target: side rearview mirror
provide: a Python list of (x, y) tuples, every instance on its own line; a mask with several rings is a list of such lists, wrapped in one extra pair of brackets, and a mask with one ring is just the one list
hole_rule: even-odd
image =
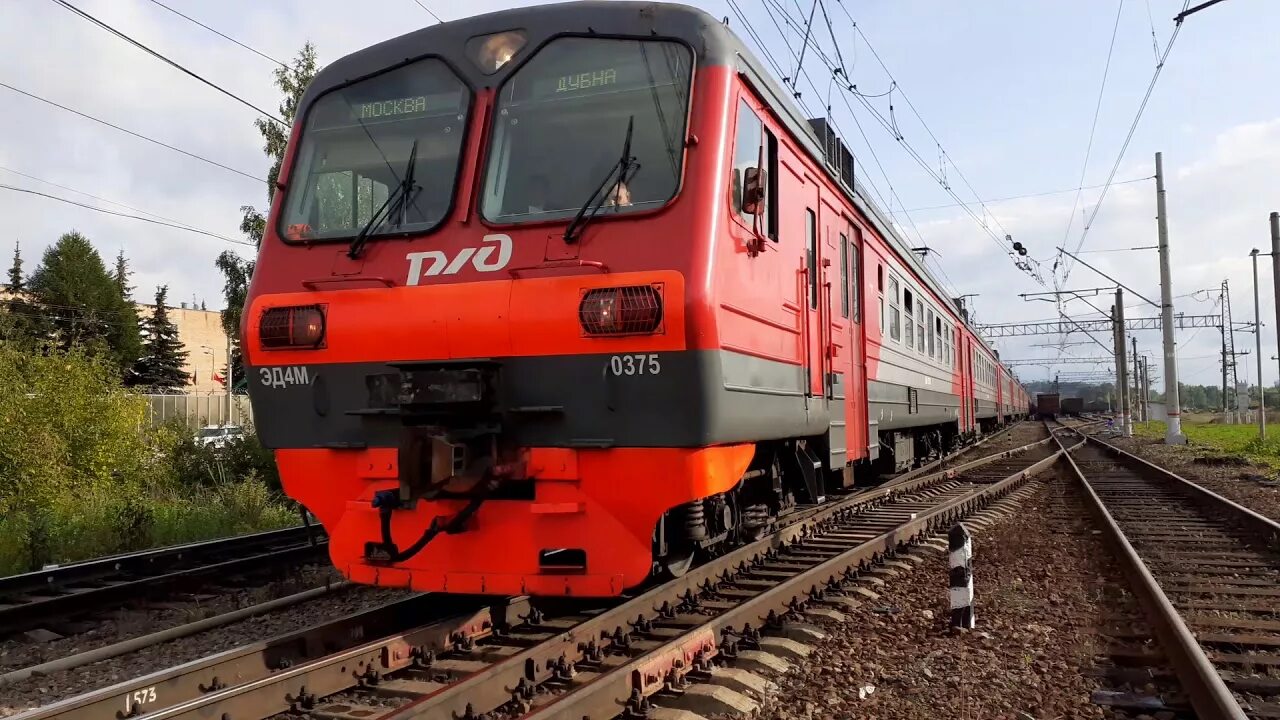
[(743, 212), (753, 215), (759, 215), (764, 207), (767, 172), (763, 168), (753, 167), (747, 167), (744, 172), (743, 178), (742, 207)]

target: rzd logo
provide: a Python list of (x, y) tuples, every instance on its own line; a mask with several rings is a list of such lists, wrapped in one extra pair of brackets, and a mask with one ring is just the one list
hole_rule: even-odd
[(507, 234), (490, 234), (481, 239), (484, 243), (496, 243), (497, 257), (493, 257), (496, 248), (492, 245), (487, 245), (477, 248), (464, 248), (450, 260), (443, 251), (437, 250), (407, 253), (406, 258), (409, 263), (407, 286), (417, 286), (423, 276), (454, 275), (469, 263), (479, 272), (493, 272), (503, 269), (510, 261), (512, 250), (512, 240)]

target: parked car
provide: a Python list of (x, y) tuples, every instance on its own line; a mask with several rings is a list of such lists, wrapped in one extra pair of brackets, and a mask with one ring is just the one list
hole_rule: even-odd
[(244, 431), (242, 427), (237, 425), (208, 425), (197, 431), (196, 442), (203, 446), (212, 446), (216, 448), (224, 447), (229, 440), (244, 437)]

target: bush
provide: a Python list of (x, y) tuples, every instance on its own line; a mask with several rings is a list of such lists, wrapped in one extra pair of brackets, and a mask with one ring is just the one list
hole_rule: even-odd
[(169, 459), (174, 479), (181, 485), (191, 487), (212, 485), (234, 478), (257, 477), (272, 493), (283, 494), (273, 453), (262, 445), (251, 426), (245, 425), (245, 436), (228, 440), (223, 447), (218, 448), (199, 444), (195, 433), (184, 425), (180, 419), (166, 424), (160, 432), (167, 438), (165, 453)]
[(197, 446), (192, 431), (175, 425), (152, 430), (146, 426), (147, 400), (122, 390), (113, 364), (78, 350), (31, 352), (0, 344), (0, 575), (110, 554), (287, 526), (297, 522), (296, 509), (279, 494), (279, 478), (271, 455), (252, 434), (217, 451)]

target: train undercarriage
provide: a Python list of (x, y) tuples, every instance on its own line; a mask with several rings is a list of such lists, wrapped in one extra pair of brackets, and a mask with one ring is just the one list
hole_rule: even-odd
[(961, 432), (957, 422), (881, 433), (879, 458), (832, 470), (820, 459), (826, 457), (823, 437), (759, 442), (753, 460), (737, 486), (727, 492), (681, 505), (665, 513), (655, 527), (653, 542), (653, 578), (679, 577), (696, 565), (699, 558), (713, 557), (772, 533), (779, 522), (798, 509), (825, 502), (829, 496), (857, 487), (870, 486), (887, 476), (925, 465), (971, 444), (1015, 420), (1012, 416), (979, 418), (976, 430)]

